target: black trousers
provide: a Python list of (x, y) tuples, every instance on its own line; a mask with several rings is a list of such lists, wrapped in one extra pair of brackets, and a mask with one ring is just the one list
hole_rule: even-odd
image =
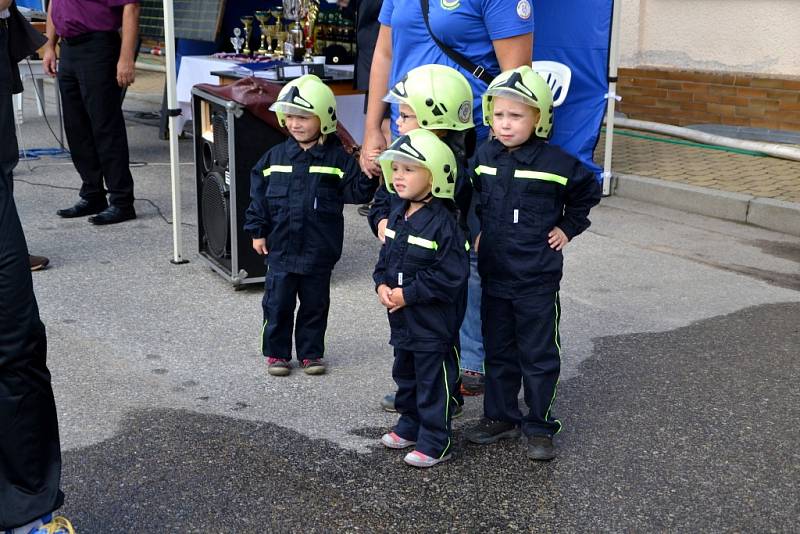
[(394, 432), (404, 439), (416, 441), (416, 450), (433, 457), (440, 458), (451, 450), (451, 426), (452, 414), (457, 403), (455, 398), (456, 383), (459, 371), (455, 347), (449, 351), (440, 352), (412, 351), (395, 348), (392, 375), (398, 387), (395, 399), (395, 406), (400, 415), (398, 422), (394, 428)]
[[(298, 360), (322, 358), (324, 354), (324, 341), (330, 304), (330, 272), (319, 274), (299, 274), (276, 270), (270, 267), (266, 273), (265, 292), (262, 302), (264, 325), (262, 333), (262, 352), (264, 356), (290, 360), (292, 352), (292, 332), (295, 331), (296, 352)], [(294, 312), (298, 299), (300, 303), (295, 322)]]
[(115, 32), (97, 32), (61, 41), (61, 56), (58, 75), (65, 129), (73, 162), (83, 181), (79, 196), (91, 202), (104, 201), (107, 187), (110, 204), (125, 208), (134, 205), (133, 182), (129, 167), (129, 154), (127, 136), (121, 106), (121, 89), (116, 82), (116, 68), (120, 52), (120, 36)]
[[(560, 319), (560, 304), (557, 292), (509, 299), (493, 297), (484, 290), (481, 303), (482, 325), (486, 355), (485, 375), (484, 412), (489, 419), (511, 422), (520, 425), (525, 435), (552, 435), (561, 430), (561, 422), (553, 417), (552, 408), (555, 400), (560, 370), (560, 337), (558, 328)], [(528, 413), (523, 416), (520, 410), (518, 399), (521, 384)]]
[(27, 247), (13, 197), (12, 171), (16, 164), (17, 152), (7, 150), (8, 145), (16, 145), (11, 94), (6, 83), (9, 75), (6, 31), (0, 27), (0, 145), (6, 145), (0, 151), (0, 260), (0, 530), (15, 528), (37, 519), (61, 506), (64, 500), (60, 489), (61, 457), (55, 404), (46, 362), (46, 336), (44, 326), (40, 320), (32, 283)]

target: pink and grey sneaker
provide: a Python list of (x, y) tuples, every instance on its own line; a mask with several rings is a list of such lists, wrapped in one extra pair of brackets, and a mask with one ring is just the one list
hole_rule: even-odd
[(418, 468), (427, 468), (432, 467), (451, 458), (451, 454), (446, 454), (439, 458), (435, 458), (424, 454), (416, 450), (414, 450), (406, 455), (404, 458), (405, 463)]
[(301, 366), (306, 374), (311, 375), (321, 375), (326, 373), (326, 367), (324, 363), (321, 358), (316, 358), (312, 359), (302, 359)]
[(394, 432), (390, 432), (383, 435), (380, 440), (383, 445), (388, 448), (395, 449), (403, 449), (407, 448), (416, 444), (416, 441), (407, 440), (403, 438)]
[(273, 376), (288, 376), (291, 372), (291, 364), (289, 360), (272, 357), (268, 357), (267, 360), (268, 373)]

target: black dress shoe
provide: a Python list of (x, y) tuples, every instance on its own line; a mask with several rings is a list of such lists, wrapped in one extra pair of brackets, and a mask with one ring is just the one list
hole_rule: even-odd
[(93, 217), (89, 217), (89, 222), (96, 225), (105, 225), (118, 223), (136, 218), (136, 214), (133, 207), (122, 208), (115, 206), (110, 206)]
[(69, 208), (57, 210), (57, 215), (64, 218), (73, 218), (96, 214), (105, 210), (108, 206), (107, 202), (103, 201), (99, 201), (91, 202), (85, 199), (80, 199), (76, 204)]

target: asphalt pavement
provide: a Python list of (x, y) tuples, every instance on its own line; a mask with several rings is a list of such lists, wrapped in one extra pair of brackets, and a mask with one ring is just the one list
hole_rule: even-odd
[[(201, 532), (484, 531), (569, 532), (797, 532), (800, 513), (800, 440), (797, 387), (800, 363), (800, 238), (627, 199), (607, 198), (592, 212), (593, 227), (568, 246), (562, 297), (563, 370), (556, 410), (565, 427), (557, 439), (559, 457), (548, 465), (529, 462), (519, 441), (485, 447), (466, 445), (461, 432), (481, 416), (480, 398), (470, 398), (456, 430), (457, 453), (452, 461), (423, 472), (403, 465), (401, 453), (384, 450), (376, 441), (395, 418), (379, 410), (379, 398), (392, 390), (388, 327), (369, 280), (379, 246), (353, 207), (347, 207), (344, 255), (333, 276), (331, 313), (326, 343), (330, 374), (313, 378), (296, 371), (287, 379), (268, 377), (259, 350), (261, 288), (236, 291), (197, 256), (191, 141), (181, 141), (184, 241), (188, 265), (171, 265), (172, 239), (167, 143), (158, 140), (153, 122), (132, 112), (152, 110), (152, 103), (128, 99), (129, 136), (136, 183), (138, 220), (109, 227), (95, 227), (82, 219), (62, 220), (54, 212), (76, 200), (79, 178), (67, 159), (47, 157), (17, 167), (15, 194), (31, 252), (51, 257), (51, 267), (33, 275), (42, 317), (48, 328), (49, 358), (61, 425), (65, 513), (82, 533), (174, 531)], [(22, 137), (28, 147), (54, 147), (53, 137), (29, 101)]]

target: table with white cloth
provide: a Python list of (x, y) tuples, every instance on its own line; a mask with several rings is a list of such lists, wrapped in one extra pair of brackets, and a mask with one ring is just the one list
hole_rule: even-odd
[[(191, 91), (194, 85), (206, 83), (223, 85), (245, 76), (239, 68), (240, 63), (234, 60), (207, 56), (184, 56), (181, 60), (180, 68), (177, 79), (177, 99), (182, 114), (178, 118), (179, 131), (182, 131), (184, 123), (192, 118)], [(360, 144), (363, 139), (364, 107), (364, 94), (351, 88), (353, 84), (345, 80), (352, 80), (352, 66), (326, 66), (326, 75), (331, 74), (341, 79), (328, 85), (335, 91), (337, 105), (337, 114), (339, 121), (350, 133), (356, 142)]]

